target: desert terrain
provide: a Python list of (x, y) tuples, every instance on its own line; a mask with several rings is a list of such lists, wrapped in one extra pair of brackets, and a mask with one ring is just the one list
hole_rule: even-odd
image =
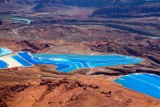
[[(145, 60), (141, 63), (132, 65), (125, 65), (87, 69), (81, 69), (68, 73), (64, 73), (54, 70), (55, 66), (53, 65), (37, 65), (26, 68), (22, 67), (0, 70), (0, 106), (5, 107), (54, 107), (52, 106), (61, 107), (138, 107), (159, 107), (160, 103), (159, 99), (156, 99), (143, 94), (126, 89), (114, 82), (115, 79), (121, 76), (133, 73), (151, 73), (160, 75), (160, 7), (160, 0), (154, 0), (149, 1), (145, 0), (123, 0), (118, 2), (114, 2), (111, 0), (103, 0), (100, 2), (96, 0), (92, 1), (77, 0), (46, 0), (2, 0), (0, 3), (0, 47), (8, 48), (15, 52), (20, 51), (28, 51), (32, 53), (70, 54), (119, 54), (142, 58)], [(26, 20), (16, 20), (12, 18), (20, 18)], [(27, 22), (29, 19), (30, 23)]]

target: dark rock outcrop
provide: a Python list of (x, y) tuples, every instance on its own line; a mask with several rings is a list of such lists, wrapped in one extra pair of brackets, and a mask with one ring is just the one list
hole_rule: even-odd
[(0, 20), (0, 25), (2, 25), (2, 20)]
[(50, 46), (48, 44), (44, 44), (36, 43), (37, 42), (34, 43), (30, 41), (24, 40), (19, 42), (16, 44), (20, 44), (24, 46), (25, 46), (29, 47), (22, 50), (23, 51), (28, 51), (34, 53), (38, 50), (42, 50), (47, 48)]

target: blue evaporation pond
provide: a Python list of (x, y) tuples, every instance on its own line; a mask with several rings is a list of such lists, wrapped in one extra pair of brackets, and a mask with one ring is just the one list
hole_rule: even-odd
[(132, 74), (124, 76), (123, 76), (115, 80), (115, 82), (120, 84), (124, 87), (138, 92), (154, 97), (160, 99), (160, 76), (152, 74), (146, 74), (134, 73), (136, 74)]
[(86, 55), (68, 54), (34, 54), (33, 57), (39, 59), (41, 63), (46, 64), (52, 64), (57, 66), (56, 70), (58, 70), (62, 72), (71, 72), (71, 71), (83, 68), (93, 68), (97, 67), (114, 66), (126, 64), (134, 64), (142, 62), (143, 60), (139, 58), (132, 57), (120, 55), (115, 54), (111, 55)]
[(8, 49), (4, 48), (0, 48), (0, 56), (2, 56), (7, 55), (12, 53), (12, 51)]
[(1, 49), (0, 47), (0, 53), (4, 52), (3, 51), (2, 47)]
[(1, 60), (0, 61), (0, 68), (7, 68), (8, 66), (9, 65), (5, 62)]

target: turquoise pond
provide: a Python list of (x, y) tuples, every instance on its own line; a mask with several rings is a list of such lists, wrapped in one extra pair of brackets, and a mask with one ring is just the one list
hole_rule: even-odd
[(58, 67), (55, 69), (62, 72), (70, 72), (74, 70), (85, 68), (93, 68), (100, 67), (111, 66), (115, 66), (127, 64), (135, 64), (139, 63), (143, 61), (142, 59), (128, 56), (120, 55), (116, 54), (110, 55), (86, 55), (68, 54), (33, 54), (33, 59), (35, 58), (39, 60), (40, 60), (41, 63), (46, 64), (52, 64)]
[(3, 55), (11, 54), (13, 52), (11, 50), (4, 48), (0, 48), (0, 56), (5, 56)]
[[(14, 53), (10, 57), (13, 59), (19, 64), (24, 67), (29, 67), (33, 65), (49, 64), (57, 66), (55, 70), (62, 72), (70, 72), (79, 69), (95, 68), (98, 67), (115, 66), (127, 64), (135, 64), (139, 63), (143, 61), (143, 59), (134, 57), (127, 56), (115, 54), (113, 54), (107, 55), (109, 54), (103, 55), (88, 55), (70, 54), (32, 54), (28, 52), (24, 52), (22, 51)], [(0, 56), (3, 57), (4, 56), (12, 53), (12, 51), (8, 49), (4, 48), (0, 48)], [(0, 60), (0, 69), (9, 68), (10, 62), (7, 62), (2, 58), (2, 60)]]

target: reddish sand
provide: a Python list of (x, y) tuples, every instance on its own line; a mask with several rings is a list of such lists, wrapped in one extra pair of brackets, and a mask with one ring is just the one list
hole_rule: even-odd
[(4, 105), (8, 105), (10, 107), (32, 107), (30, 106), (39, 107), (159, 107), (160, 105), (160, 101), (156, 99), (150, 97), (130, 90), (125, 89), (119, 85), (113, 82), (113, 80), (118, 77), (102, 76), (94, 76), (80, 75), (76, 74), (74, 75), (70, 75), (54, 76), (54, 78), (42, 79), (35, 79), (24, 81), (21, 83), (17, 83), (8, 84), (8, 86), (1, 86), (1, 103), (4, 107)]

